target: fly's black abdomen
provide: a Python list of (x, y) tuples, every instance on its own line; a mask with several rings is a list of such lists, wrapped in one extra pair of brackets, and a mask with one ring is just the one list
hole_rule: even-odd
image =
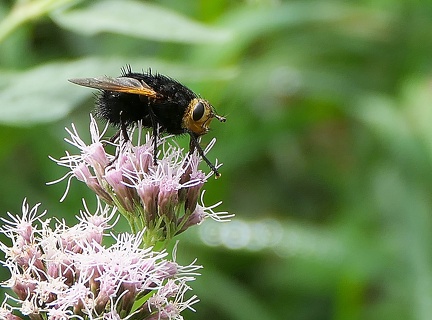
[(106, 120), (118, 127), (123, 123), (127, 126), (140, 120), (142, 121), (144, 126), (151, 127), (152, 124), (149, 115), (149, 111), (147, 103), (143, 103), (138, 95), (133, 95), (129, 94), (103, 90), (98, 97), (96, 105), (96, 113), (98, 117)]

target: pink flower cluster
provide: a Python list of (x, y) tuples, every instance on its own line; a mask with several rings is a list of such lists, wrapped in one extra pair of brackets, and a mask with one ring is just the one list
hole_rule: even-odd
[[(157, 165), (153, 160), (153, 141), (149, 134), (144, 137), (145, 141), (141, 143), (141, 136), (137, 137), (138, 142), (134, 146), (131, 141), (121, 141), (117, 144), (101, 140), (104, 132), (100, 133), (96, 121), (91, 117), (90, 131), (91, 135), (91, 143), (87, 144), (80, 137), (75, 127), (71, 130), (67, 130), (71, 138), (65, 140), (80, 150), (80, 154), (74, 155), (68, 154), (56, 161), (59, 165), (67, 167), (69, 171), (65, 176), (54, 183), (67, 178), (68, 182), (67, 192), (72, 178), (76, 178), (84, 183), (109, 205), (114, 205), (127, 219), (133, 231), (147, 229), (146, 236), (146, 243), (151, 245), (159, 241), (168, 241), (191, 226), (201, 223), (207, 217), (220, 221), (229, 220), (233, 215), (223, 212), (216, 213), (212, 210), (221, 203), (206, 208), (202, 201), (203, 191), (201, 190), (204, 184), (213, 173), (205, 174), (198, 168), (201, 158), (197, 153), (187, 153), (170, 139), (162, 138), (158, 147), (160, 150)], [(215, 143), (214, 139), (203, 152), (207, 153)], [(131, 129), (129, 134), (132, 140), (135, 130)], [(115, 150), (112, 155), (105, 150), (110, 148)]]
[[(143, 231), (137, 234), (110, 235), (114, 242), (111, 246), (103, 246), (103, 239), (117, 210), (99, 204), (95, 214), (90, 214), (87, 208), (78, 216), (79, 222), (74, 226), (69, 228), (63, 221), (47, 219), (43, 220), (45, 212), (38, 213), (39, 204), (32, 208), (24, 201), (21, 215), (13, 215), (9, 213), (9, 220), (3, 219), (4, 224), (0, 231), (13, 241), (10, 246), (1, 243), (0, 248), (5, 254), (6, 258), (3, 264), (10, 270), (11, 278), (3, 285), (12, 289), (16, 297), (7, 296), (0, 308), (0, 319), (22, 319), (13, 313), (15, 309), (33, 320), (54, 319), (182, 319), (180, 312), (199, 301), (194, 295), (186, 301), (184, 295), (190, 288), (186, 283), (194, 279), (200, 266), (193, 263), (187, 266), (180, 266), (174, 261), (168, 261), (166, 251), (157, 252), (149, 248), (142, 248)], [(137, 304), (145, 296), (150, 297)]]
[[(21, 215), (8, 214), (10, 219), (4, 219), (0, 231), (11, 240), (11, 246), (0, 242), (0, 251), (4, 251), (5, 259), (2, 264), (10, 270), (11, 278), (1, 286), (10, 288), (16, 296), (7, 295), (0, 307), (0, 319), (19, 320), (23, 316), (32, 320), (94, 319), (167, 320), (183, 319), (181, 312), (199, 301), (195, 295), (185, 299), (185, 294), (191, 289), (187, 283), (195, 279), (199, 266), (193, 261), (190, 265), (182, 266), (177, 263), (175, 248), (171, 260), (165, 250), (155, 251), (154, 246), (165, 248), (173, 237), (209, 217), (217, 221), (227, 221), (234, 215), (213, 211), (221, 202), (206, 207), (203, 202), (204, 191), (202, 187), (213, 172), (207, 175), (198, 168), (201, 158), (197, 153), (186, 152), (170, 139), (160, 138), (158, 161), (154, 162), (153, 141), (148, 133), (141, 142), (141, 128), (130, 129), (128, 133), (131, 139), (127, 141), (120, 140), (117, 144), (101, 139), (106, 130), (100, 133), (95, 120), (91, 117), (90, 129), (91, 143), (87, 144), (81, 139), (75, 127), (68, 131), (70, 138), (67, 142), (79, 149), (79, 154), (68, 154), (55, 162), (68, 168), (68, 173), (56, 182), (67, 179), (66, 195), (73, 177), (83, 182), (96, 194), (98, 201), (97, 213), (91, 214), (84, 202), (85, 210), (80, 213), (77, 224), (69, 228), (64, 221), (57, 219), (44, 219), (45, 212), (38, 213), (39, 204), (32, 208), (24, 201)], [(109, 231), (118, 219), (117, 210), (127, 219), (131, 228), (132, 233), (114, 234)], [(214, 143), (214, 139), (203, 152), (208, 153)]]

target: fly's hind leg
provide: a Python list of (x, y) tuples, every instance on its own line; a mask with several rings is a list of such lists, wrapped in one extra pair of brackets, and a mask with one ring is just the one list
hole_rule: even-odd
[(107, 167), (111, 166), (119, 157), (121, 150), (130, 139), (127, 130), (127, 125), (121, 118), (121, 111), (120, 114), (120, 128), (109, 140), (110, 143), (115, 143), (120, 137), (121, 134), (123, 138), (123, 141), (119, 141), (119, 149), (115, 156), (113, 160), (112, 160), (108, 163)]
[(153, 161), (154, 165), (157, 165), (157, 157), (158, 139), (158, 133), (159, 135), (158, 125), (155, 114), (154, 113), (150, 106), (149, 107), (149, 113), (152, 125), (153, 143)]

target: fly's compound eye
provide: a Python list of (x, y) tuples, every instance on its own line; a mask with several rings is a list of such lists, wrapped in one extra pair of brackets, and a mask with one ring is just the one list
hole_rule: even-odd
[(192, 117), (194, 121), (198, 121), (204, 116), (205, 108), (204, 104), (200, 101), (196, 103), (193, 110)]
[(184, 128), (198, 136), (202, 135), (208, 132), (210, 123), (214, 116), (212, 107), (206, 100), (202, 99), (195, 98), (190, 102), (186, 111), (183, 116), (182, 123), (183, 128)]

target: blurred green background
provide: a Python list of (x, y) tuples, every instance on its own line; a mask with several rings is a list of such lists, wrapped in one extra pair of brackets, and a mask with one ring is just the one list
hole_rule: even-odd
[[(209, 221), (181, 235), (178, 256), (180, 262), (187, 263), (196, 257), (204, 267), (202, 274), (192, 285), (201, 302), (195, 305), (197, 312), (185, 311), (185, 319), (301, 319), (432, 319), (432, 2), (395, 0), (332, 1), (222, 0), (175, 1), (102, 0), (97, 1), (52, 0), (14, 1), (0, 0), (0, 211), (18, 213), (25, 196), (31, 205), (41, 202), (51, 216), (64, 217), (71, 222), (82, 207), (81, 198), (94, 205), (94, 197), (83, 184), (73, 181), (68, 197), (59, 204), (66, 182), (46, 187), (45, 182), (59, 178), (66, 172), (48, 159), (48, 154), (58, 159), (67, 150), (74, 152), (63, 140), (72, 121), (85, 136), (94, 99), (92, 91), (66, 82), (69, 77), (118, 76), (123, 65), (130, 64), (135, 71), (149, 68), (178, 79), (209, 100), (229, 120), (224, 124), (213, 122), (211, 133), (203, 138), (204, 145), (214, 136), (219, 140), (208, 157), (223, 162), (221, 179), (207, 182), (205, 201), (207, 205), (223, 200), (220, 210), (237, 214), (231, 223), (217, 224)], [(187, 136), (176, 140), (187, 146)], [(4, 269), (0, 279), (8, 278)], [(124, 223), (115, 228), (121, 232)]]

